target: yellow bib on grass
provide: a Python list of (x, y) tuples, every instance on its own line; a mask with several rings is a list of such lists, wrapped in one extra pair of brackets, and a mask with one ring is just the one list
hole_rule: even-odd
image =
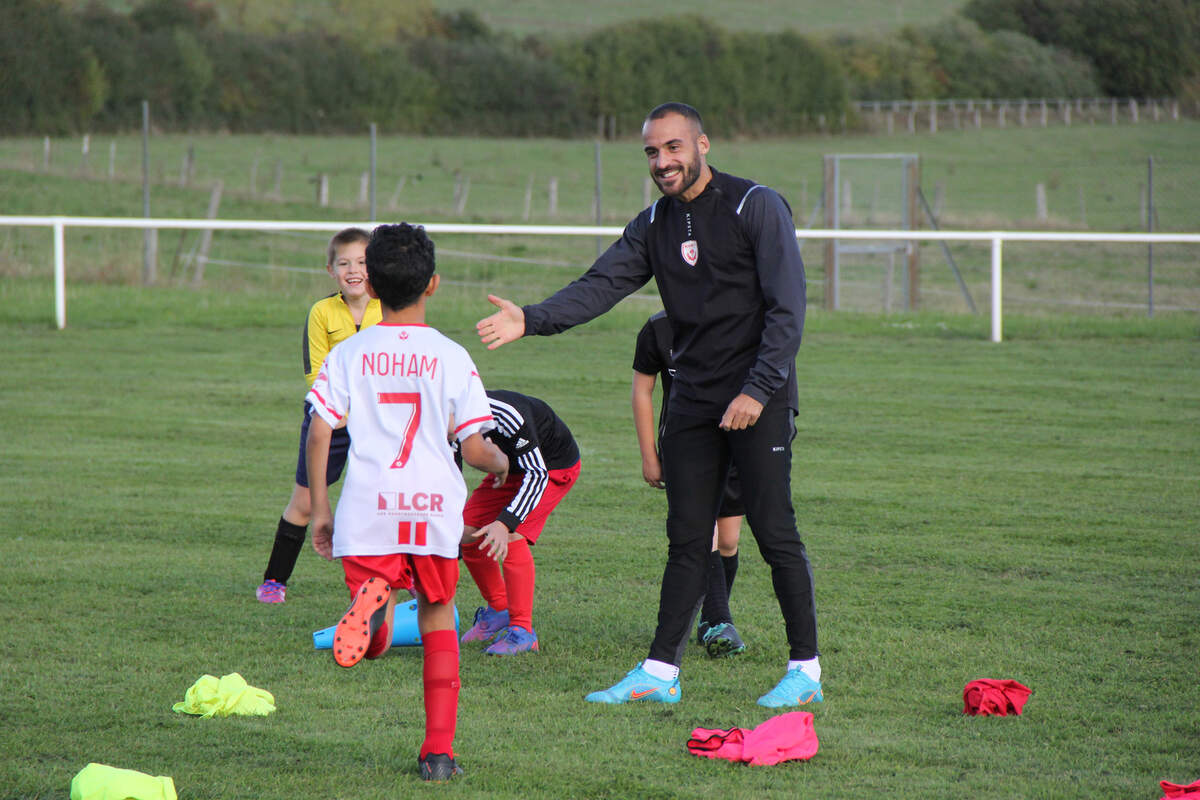
[(267, 715), (276, 710), (273, 695), (265, 690), (250, 686), (239, 673), (232, 673), (219, 678), (206, 674), (196, 681), (186, 692), (184, 701), (173, 705), (173, 711), (178, 712), (199, 715), (203, 718), (234, 715)]
[(172, 777), (152, 776), (132, 770), (119, 768), (97, 763), (90, 763), (71, 780), (70, 800), (178, 800)]

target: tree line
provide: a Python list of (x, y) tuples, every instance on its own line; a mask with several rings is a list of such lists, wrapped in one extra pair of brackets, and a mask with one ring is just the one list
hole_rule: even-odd
[(635, 130), (647, 110), (664, 99), (679, 99), (701, 108), (715, 133), (756, 135), (789, 134), (855, 122), (850, 100), (1194, 95), (1200, 97), (1200, 5), (1190, 0), (970, 0), (960, 13), (932, 26), (906, 26), (888, 34), (812, 37), (796, 32), (729, 32), (710, 19), (691, 16), (634, 21), (567, 38), (520, 37), (492, 30), (470, 11), (438, 13), (422, 3), (396, 4), (410, 16), (393, 30), (381, 25), (355, 37), (352, 25), (303, 17), (286, 26), (248, 28), (223, 21), (214, 6), (197, 0), (146, 0), (123, 13), (95, 1), (81, 7), (56, 0), (8, 0), (0, 6), (0, 133), (37, 135), (129, 130), (141, 125), (141, 100), (149, 101), (157, 129), (309, 133), (356, 132), (373, 122), (388, 133), (571, 137)]

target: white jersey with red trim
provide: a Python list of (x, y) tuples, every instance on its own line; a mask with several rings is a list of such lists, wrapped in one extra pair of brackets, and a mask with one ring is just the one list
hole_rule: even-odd
[(495, 427), (484, 387), (468, 351), (430, 326), (379, 323), (333, 347), (307, 397), (318, 415), (335, 427), (345, 418), (351, 439), (347, 475), (334, 516), (333, 553), (334, 557), (409, 553), (457, 558), (462, 529), (462, 511), (468, 493), (448, 438), (452, 419), (455, 427), (452, 435), (459, 441)]

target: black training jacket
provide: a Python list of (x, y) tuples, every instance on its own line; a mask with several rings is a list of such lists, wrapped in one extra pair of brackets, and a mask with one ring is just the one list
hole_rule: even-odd
[(665, 196), (639, 214), (585, 274), (542, 302), (524, 307), (526, 335), (551, 335), (596, 318), (654, 277), (673, 331), (675, 378), (669, 403), (672, 413), (719, 418), (735, 395), (743, 392), (765, 404), (774, 397), (798, 411), (795, 359), (802, 335), (806, 305), (805, 276), (789, 205), (770, 188), (712, 169), (712, 179), (701, 194), (689, 203)]

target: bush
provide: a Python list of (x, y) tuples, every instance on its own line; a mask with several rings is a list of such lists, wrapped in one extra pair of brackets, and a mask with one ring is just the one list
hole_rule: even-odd
[(76, 19), (57, 3), (46, 0), (8, 0), (0, 6), (0, 133), (15, 134), (31, 132), (62, 134), (87, 126), (104, 103), (108, 92), (109, 82), (97, 53), (89, 47), (88, 38)]
[(996, 65), (1000, 78), (999, 94), (1009, 97), (1054, 97), (1065, 98), (1094, 97), (1101, 93), (1096, 72), (1090, 62), (1061, 48), (1043, 46), (1027, 36), (1016, 31), (1000, 31), (994, 34)]
[(1056, 46), (1086, 58), (1094, 65), (1100, 88), (1111, 96), (1152, 96), (1175, 95), (1191, 79), (1200, 73), (1200, 5), (1191, 0), (969, 0), (962, 13), (987, 30), (1007, 30), (1022, 33), (1042, 43)]
[(983, 97), (994, 98), (1095, 96), (1099, 90), (1089, 63), (1064, 51), (1041, 44), (1021, 33), (1008, 30), (989, 35), (972, 21), (958, 17), (930, 28), (926, 35), (936, 61), (936, 74), (941, 85), (941, 97)]
[(504, 40), (473, 37), (459, 40), (423, 39), (410, 45), (410, 62), (428, 73), (434, 85), (432, 113), (428, 125), (431, 131), (468, 135), (573, 135), (581, 131), (582, 119), (576, 102), (574, 88), (552, 65)]
[(939, 96), (945, 85), (936, 77), (936, 56), (930, 45), (911, 28), (906, 28), (897, 36), (838, 36), (833, 41), (833, 51), (838, 58), (844, 72), (850, 96), (860, 100), (883, 100), (929, 98)]
[(587, 118), (614, 115), (623, 129), (640, 125), (646, 113), (660, 103), (674, 100), (694, 105), (706, 118), (706, 127), (717, 133), (779, 133), (809, 128), (819, 115), (839, 116), (847, 106), (845, 84), (840, 66), (827, 50), (794, 33), (767, 34), (751, 33), (729, 34), (701, 17), (688, 16), (623, 24), (601, 30), (559, 46), (556, 58), (577, 87), (580, 103)]
[(936, 25), (920, 28), (907, 27), (895, 39), (867, 38), (844, 38), (837, 40), (837, 49), (856, 97), (866, 100), (880, 99), (1066, 97), (1095, 96), (1099, 91), (1092, 67), (1083, 59), (1057, 48), (1044, 45), (1021, 33), (1010, 31), (986, 32), (970, 19), (955, 17)]

